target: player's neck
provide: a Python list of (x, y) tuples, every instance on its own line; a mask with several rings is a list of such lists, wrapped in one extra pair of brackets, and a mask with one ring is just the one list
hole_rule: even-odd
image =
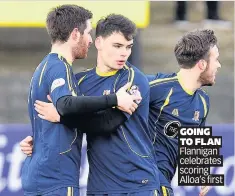
[(101, 58), (100, 58), (98, 54), (97, 59), (97, 67), (96, 67), (99, 72), (102, 73), (107, 73), (115, 71), (115, 70), (105, 65), (105, 64)]
[(71, 47), (70, 47), (65, 43), (55, 43), (52, 45), (51, 52), (52, 53), (56, 53), (62, 56), (66, 59), (69, 64), (72, 64), (74, 60), (71, 49)]
[(180, 69), (180, 70), (177, 74), (179, 82), (180, 83), (182, 87), (187, 93), (192, 94), (198, 89), (202, 86), (201, 85), (199, 81), (198, 82), (198, 77), (199, 77), (196, 73), (195, 75), (195, 71), (191, 69)]

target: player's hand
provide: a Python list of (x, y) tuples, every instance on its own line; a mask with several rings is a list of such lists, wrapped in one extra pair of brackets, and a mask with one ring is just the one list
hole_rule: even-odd
[[(54, 103), (48, 103), (37, 100), (36, 99), (35, 105), (34, 103), (35, 109), (38, 113), (38, 116), (42, 119), (52, 122), (60, 122), (60, 116), (57, 111), (53, 104)], [(48, 97), (49, 101), (50, 100), (49, 98), (51, 97)]]
[(28, 156), (31, 156), (32, 155), (33, 145), (33, 137), (29, 136), (28, 136), (20, 142), (20, 148), (22, 152)]
[(50, 95), (47, 95), (47, 99), (52, 103), (52, 99), (51, 99)]
[(199, 196), (205, 196), (210, 189), (210, 186), (201, 186), (201, 190), (200, 191)]
[(141, 103), (139, 102), (143, 99), (142, 98), (140, 94), (136, 94), (130, 95), (131, 94), (127, 93), (127, 89), (130, 88), (131, 84), (129, 83), (128, 83), (121, 88), (120, 88), (116, 94), (117, 96), (118, 105), (118, 109), (122, 110), (122, 111), (126, 112), (131, 115), (137, 108), (138, 106), (135, 102)]

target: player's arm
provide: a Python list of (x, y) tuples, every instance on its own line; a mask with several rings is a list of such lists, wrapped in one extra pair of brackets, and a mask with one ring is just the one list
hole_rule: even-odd
[(116, 93), (111, 95), (97, 97), (79, 96), (80, 97), (69, 96), (65, 96), (60, 98), (56, 103), (56, 108), (61, 116), (72, 115), (79, 115), (87, 113), (91, 113), (106, 109), (106, 108), (110, 108), (118, 105)]
[(116, 131), (119, 126), (124, 123), (127, 119), (127, 118), (123, 113), (123, 112), (117, 109), (110, 108), (103, 111), (98, 112), (91, 115), (80, 116), (79, 118), (71, 118), (61, 117), (60, 122), (61, 123), (67, 126), (80, 129), (81, 131), (86, 133), (95, 134), (110, 133)]
[[(116, 106), (124, 107), (127, 111), (131, 112), (130, 109), (132, 107), (133, 101), (135, 98), (134, 96), (130, 96), (126, 93), (124, 88), (118, 93), (110, 95), (99, 96), (93, 97), (81, 96), (77, 97), (72, 95), (72, 91), (74, 92), (72, 88), (69, 73), (68, 66), (67, 68), (65, 64), (61, 63), (54, 68), (51, 66), (48, 71), (45, 77), (47, 78), (49, 90), (50, 90), (50, 95), (53, 103), (61, 116), (72, 115), (79, 115), (87, 113), (91, 113), (95, 112)], [(40, 104), (39, 99), (35, 103)], [(126, 88), (128, 87), (123, 87)]]
[(28, 156), (31, 156), (33, 148), (33, 137), (31, 136), (27, 136), (27, 137), (23, 139), (20, 143), (20, 148), (22, 152)]
[[(106, 110), (94, 113), (79, 115), (75, 116), (71, 115), (65, 116), (60, 116), (56, 109), (52, 103), (49, 103), (43, 102), (43, 106), (36, 105), (35, 110), (39, 113), (38, 116), (43, 119), (52, 122), (59, 122), (71, 128), (78, 128), (84, 132), (95, 133), (100, 133), (111, 132), (117, 129), (117, 127), (127, 120), (126, 116), (119, 110), (111, 108)], [(137, 104), (135, 104), (136, 109), (137, 108)]]
[(65, 115), (69, 112), (71, 114), (80, 114), (88, 112), (94, 112), (105, 109), (110, 107), (117, 106), (118, 102), (117, 97), (115, 94), (107, 96), (97, 97), (76, 97), (76, 91), (73, 87), (71, 79), (71, 75), (70, 68), (65, 63), (61, 62), (57, 62), (56, 64), (49, 66), (47, 72), (48, 72), (45, 76), (48, 82), (49, 93), (53, 103), (61, 115)]
[(128, 85), (125, 85), (115, 94), (99, 96), (78, 96), (80, 97), (66, 96), (61, 98), (57, 101), (56, 108), (60, 115), (63, 116), (72, 115), (76, 118), (77, 116), (82, 114), (91, 113), (107, 109), (107, 108), (111, 108), (115, 106), (121, 107), (124, 111), (126, 111), (131, 114), (132, 112), (131, 110), (135, 104), (134, 101), (140, 99), (141, 99), (141, 97), (137, 95), (129, 95), (126, 91), (130, 84), (126, 84)]

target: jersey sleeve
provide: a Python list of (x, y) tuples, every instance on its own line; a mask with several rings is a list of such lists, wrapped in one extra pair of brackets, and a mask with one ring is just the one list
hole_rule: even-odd
[(154, 75), (147, 74), (149, 75), (146, 75), (146, 76), (148, 80), (148, 82), (154, 81), (155, 80), (159, 78), (159, 76), (160, 78), (159, 73), (158, 73)]
[(154, 80), (162, 79), (170, 77), (173, 77), (177, 75), (175, 73), (167, 74), (162, 73), (158, 73), (156, 74), (152, 75), (154, 74), (147, 74), (146, 76), (147, 78), (149, 83), (156, 81)]
[(59, 63), (55, 65), (50, 67), (47, 72), (47, 81), (49, 89), (49, 91), (53, 104), (56, 105), (57, 100), (62, 97), (65, 96), (69, 96), (73, 95), (72, 93), (73, 89), (72, 84), (70, 67), (64, 63), (62, 62), (57, 62)]
[[(131, 87), (127, 91), (131, 94), (140, 94), (142, 98), (142, 101), (138, 103), (139, 107), (141, 106), (143, 102), (148, 101), (149, 103), (149, 86), (148, 81), (146, 77), (142, 72), (138, 71), (137, 72), (134, 68), (130, 67), (127, 71), (126, 69), (125, 72), (120, 78), (115, 87), (116, 91), (129, 82), (131, 83)], [(128, 119), (130, 116), (130, 115), (126, 113), (124, 113)]]
[(151, 84), (149, 85), (150, 87), (150, 104), (154, 104), (154, 103), (156, 104), (162, 100), (166, 98), (165, 97), (167, 93), (170, 90), (163, 85), (161, 84)]
[(86, 70), (75, 74), (75, 76), (77, 83), (81, 80), (89, 73), (90, 69), (88, 70)]
[(156, 75), (147, 75), (148, 81), (149, 81), (150, 91), (150, 104), (156, 103), (154, 104), (156, 104), (167, 97), (165, 97), (169, 92), (171, 90), (164, 85), (165, 81), (169, 79), (170, 80), (176, 80), (176, 73), (170, 74), (157, 73)]

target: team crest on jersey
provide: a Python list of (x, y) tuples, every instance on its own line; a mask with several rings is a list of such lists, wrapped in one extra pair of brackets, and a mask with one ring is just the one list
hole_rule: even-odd
[(104, 90), (103, 93), (103, 95), (109, 95), (110, 94), (110, 90)]
[(177, 117), (179, 116), (179, 114), (178, 109), (174, 109), (172, 112), (172, 116), (173, 115)]
[(200, 112), (199, 111), (195, 111), (194, 114), (194, 118), (193, 116), (192, 120), (197, 121), (199, 121)]
[[(131, 87), (129, 91), (130, 94), (133, 95), (140, 95), (141, 97), (141, 94), (139, 90), (138, 86), (135, 85), (131, 86)], [(139, 100), (134, 101), (138, 104), (142, 101)]]
[(180, 122), (178, 121), (171, 121), (167, 123), (164, 127), (164, 134), (169, 137), (174, 138), (176, 138), (178, 134), (179, 129), (181, 126)]

